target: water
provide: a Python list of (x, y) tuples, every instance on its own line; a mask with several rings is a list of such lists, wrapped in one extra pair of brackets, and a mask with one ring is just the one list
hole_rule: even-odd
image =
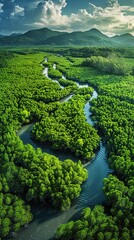
[[(78, 83), (80, 82), (75, 81), (75, 82), (79, 88), (89, 87), (88, 86), (88, 84)], [(66, 80), (66, 76), (64, 75), (62, 75), (62, 77), (65, 81)]]
[(66, 102), (70, 99), (71, 99), (74, 94), (69, 94), (71, 95), (67, 96), (60, 100), (61, 103)]
[(90, 110), (91, 106), (90, 107), (90, 102), (91, 101), (93, 101), (91, 100), (97, 98), (98, 95), (96, 91), (94, 91), (92, 96), (89, 101), (85, 104), (84, 110), (87, 122), (93, 126), (94, 126), (94, 123), (91, 117), (92, 114)]
[(43, 71), (43, 75), (44, 75), (48, 78), (49, 78), (48, 75), (48, 68), (46, 67)]
[(28, 228), (23, 229), (17, 236), (17, 240), (52, 240), (56, 231), (56, 230), (60, 224), (65, 223), (72, 219), (74, 219), (79, 216), (81, 210), (84, 208), (89, 206), (92, 207), (95, 205), (103, 203), (105, 201), (105, 197), (102, 190), (103, 184), (103, 179), (111, 172), (106, 161), (107, 157), (106, 151), (104, 146), (100, 142), (100, 150), (94, 160), (86, 167), (88, 171), (89, 175), (88, 179), (87, 180), (83, 185), (82, 187), (82, 191), (80, 197), (76, 200), (74, 205), (67, 211), (63, 212), (63, 213), (59, 211), (48, 206), (43, 207), (39, 206), (33, 206), (34, 213), (33, 211), (34, 218), (33, 222), (29, 224)]
[[(102, 190), (103, 186), (103, 180), (111, 171), (108, 166), (107, 161), (107, 154), (105, 146), (100, 141), (100, 149), (93, 160), (92, 160), (90, 164), (84, 165), (88, 171), (88, 178), (86, 182), (82, 186), (81, 195), (74, 201), (74, 205), (68, 210), (64, 212), (61, 212), (49, 206), (45, 206), (35, 205), (32, 208), (34, 219), (27, 228), (25, 228), (18, 233), (16, 239), (21, 240), (50, 240), (54, 239), (54, 235), (56, 230), (60, 224), (65, 223), (72, 219), (74, 219), (79, 216), (81, 210), (86, 207), (92, 207), (98, 204), (105, 202), (105, 197)], [(42, 147), (44, 146), (39, 145), (31, 140), (30, 136), (30, 132), (34, 124), (30, 124), (23, 127), (19, 130), (18, 134), (24, 143), (30, 143), (34, 148), (40, 147), (43, 151), (47, 151), (48, 153), (53, 154), (57, 156), (62, 160), (71, 157), (72, 160), (78, 160), (68, 153), (62, 152), (58, 153), (58, 151), (54, 151), (48, 146)], [(90, 103), (88, 102), (85, 106), (84, 111), (87, 122), (92, 125), (94, 124), (91, 118)], [(96, 91), (94, 91), (93, 95), (90, 100), (90, 101), (98, 95)], [(71, 95), (63, 101), (67, 101), (73, 96)]]
[[(50, 79), (48, 75), (48, 67), (46, 67), (43, 71), (43, 75), (44, 75), (48, 78)], [(51, 80), (51, 81), (55, 82), (62, 88), (60, 89), (64, 89), (64, 86), (61, 85), (58, 80), (52, 79)], [(52, 67), (55, 69), (56, 69), (54, 66)]]
[(71, 159), (76, 162), (81, 158), (77, 157), (72, 154), (68, 152), (65, 152), (52, 149), (52, 146), (51, 148), (50, 144), (45, 143), (45, 145), (43, 144), (38, 143), (32, 140), (31, 137), (31, 131), (33, 127), (34, 124), (28, 124), (24, 126), (18, 131), (18, 133), (17, 134), (23, 142), (25, 144), (31, 144), (35, 149), (40, 148), (41, 148), (42, 151), (55, 156), (59, 158), (62, 162), (63, 161), (66, 159)]
[(63, 74), (62, 77), (65, 81), (66, 79), (66, 78)]
[(57, 67), (55, 63), (53, 64), (53, 68), (55, 71)]

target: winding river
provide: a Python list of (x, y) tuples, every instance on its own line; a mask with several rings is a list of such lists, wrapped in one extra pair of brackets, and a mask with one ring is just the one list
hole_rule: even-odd
[[(98, 204), (101, 204), (105, 202), (105, 197), (102, 190), (103, 186), (103, 180), (112, 170), (108, 168), (107, 159), (107, 154), (105, 146), (100, 141), (100, 149), (93, 160), (92, 160), (90, 164), (84, 165), (88, 171), (88, 178), (86, 182), (82, 185), (82, 189), (81, 194), (75, 201), (72, 207), (68, 210), (64, 212), (61, 212), (49, 206), (41, 207), (43, 206), (33, 206), (32, 211), (34, 218), (32, 222), (28, 226), (28, 227), (23, 229), (17, 234), (16, 239), (21, 240), (50, 240), (54, 239), (54, 234), (56, 230), (60, 224), (68, 222), (69, 220), (77, 218), (79, 215), (81, 210), (86, 207), (92, 207)], [(50, 148), (50, 146), (42, 146), (32, 141), (30, 137), (30, 132), (34, 124), (30, 124), (21, 128), (18, 133), (21, 139), (25, 144), (29, 143), (35, 148), (40, 147), (44, 151), (59, 157), (60, 160), (64, 160), (70, 158), (75, 161), (79, 160), (71, 154), (59, 151), (55, 151)], [(90, 102), (87, 102), (85, 105), (84, 111), (86, 119), (89, 124), (94, 125), (94, 124), (91, 118), (90, 106)], [(94, 91), (90, 101), (94, 98), (97, 98), (98, 95), (96, 91)], [(88, 87), (88, 84), (80, 84), (77, 82), (78, 87)], [(48, 78), (48, 68), (45, 68), (43, 72)], [(61, 101), (67, 101), (73, 96), (71, 95)], [(56, 65), (53, 65), (53, 68), (56, 69)], [(57, 82), (57, 80), (51, 80)], [(60, 85), (62, 88), (64, 87)]]

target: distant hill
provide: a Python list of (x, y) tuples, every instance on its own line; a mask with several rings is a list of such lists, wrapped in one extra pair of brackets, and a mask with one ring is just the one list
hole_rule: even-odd
[(9, 36), (16, 36), (23, 35), (21, 33), (13, 33)]
[(24, 39), (25, 38), (28, 38), (38, 43), (39, 41), (49, 39), (51, 37), (55, 37), (55, 36), (64, 34), (64, 33), (57, 31), (53, 31), (47, 28), (44, 28), (36, 30), (31, 30), (23, 34)]
[(117, 35), (111, 38), (113, 41), (119, 43), (123, 45), (127, 44), (129, 46), (134, 46), (134, 36), (128, 33), (120, 35)]
[(83, 32), (78, 31), (80, 32), (64, 33), (65, 34), (54, 36), (56, 37), (51, 37), (45, 40), (46, 41), (41, 41), (40, 44), (47, 45), (62, 45), (62, 46), (66, 45), (70, 46), (77, 45), (83, 46), (94, 45), (101, 46), (108, 45), (110, 44), (109, 37), (106, 36), (96, 29), (91, 29), (91, 30)]
[(31, 30), (23, 34), (19, 35), (13, 35), (13, 34), (9, 36), (3, 37), (5, 38), (0, 39), (0, 45), (10, 46), (19, 45), (39, 45), (39, 42), (47, 39), (51, 37), (52, 37), (63, 34), (57, 31), (53, 31), (47, 28), (41, 28), (43, 29), (35, 30)]
[(94, 28), (88, 31), (83, 32), (79, 31), (74, 32), (70, 33), (66, 32), (53, 31), (47, 28), (43, 28), (41, 29), (35, 30), (31, 30), (23, 34), (13, 34), (9, 36), (4, 36), (0, 37), (0, 45), (2, 46), (33, 45), (50, 45), (55, 46), (53, 45), (60, 46), (120, 46), (118, 45), (125, 46), (133, 46), (134, 48), (134, 37), (130, 34), (126, 34), (118, 36), (110, 37), (109, 37), (102, 33), (98, 30)]

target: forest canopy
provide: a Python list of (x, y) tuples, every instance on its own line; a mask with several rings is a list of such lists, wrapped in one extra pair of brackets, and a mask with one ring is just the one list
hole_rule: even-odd
[(108, 58), (107, 58), (100, 56), (91, 56), (91, 57), (84, 60), (82, 64), (83, 66), (92, 67), (96, 69), (100, 72), (102, 72), (104, 73), (124, 76), (129, 74), (133, 74), (133, 70), (130, 66), (123, 62), (121, 58), (119, 58), (111, 56)]
[[(63, 162), (56, 157), (43, 152), (40, 148), (35, 149), (29, 144), (24, 144), (17, 135), (18, 129), (27, 124), (34, 124), (32, 137), (43, 144), (48, 142), (56, 149), (72, 152), (82, 160), (91, 160), (99, 146), (100, 136), (105, 143), (108, 155), (108, 161), (110, 166), (113, 170), (114, 174), (107, 177), (104, 181), (104, 190), (107, 201), (107, 206), (97, 206), (91, 210), (90, 208), (83, 209), (80, 219), (75, 220), (60, 226), (57, 231), (55, 237), (58, 239), (109, 239), (130, 240), (134, 238), (134, 159), (134, 127), (133, 123), (134, 115), (134, 78), (132, 70), (134, 69), (133, 49), (90, 48), (74, 49), (44, 49), (40, 49), (17, 49), (0, 52), (1, 59), (0, 62), (1, 69), (0, 80), (0, 238), (9, 237), (32, 220), (32, 216), (30, 206), (33, 202), (51, 205), (58, 208), (63, 211), (69, 209), (72, 203), (81, 193), (81, 185), (87, 178), (87, 172), (80, 160), (76, 163), (69, 159), (67, 159)], [(98, 93), (98, 97), (90, 102), (91, 106), (92, 118), (95, 124), (94, 128), (87, 123), (83, 110), (85, 104), (90, 98), (93, 92), (94, 87)], [(59, 84), (46, 77), (42, 73), (45, 66), (48, 67), (48, 73), (58, 81), (63, 87), (62, 89)], [(83, 83), (88, 83), (90, 87), (78, 89), (76, 81)], [(74, 96), (68, 102), (64, 103), (61, 101), (70, 94)], [(110, 53), (118, 55), (114, 63), (109, 57)], [(119, 59), (129, 66), (128, 70), (118, 61)], [(53, 69), (53, 63), (57, 66), (56, 72)], [(64, 73), (68, 79), (61, 78)], [(43, 60), (48, 57), (48, 64)], [(109, 66), (110, 72), (104, 71)]]

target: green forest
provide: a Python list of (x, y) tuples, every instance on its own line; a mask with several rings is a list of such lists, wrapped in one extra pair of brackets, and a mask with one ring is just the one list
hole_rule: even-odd
[[(88, 208), (82, 210), (81, 215), (79, 219), (60, 225), (55, 234), (55, 239), (85, 240), (89, 239), (106, 240), (133, 240), (134, 238), (134, 49), (102, 48), (40, 48), (23, 48), (4, 50), (0, 50), (0, 161), (0, 239), (7, 239), (26, 225), (33, 219), (30, 206), (34, 203), (42, 204), (42, 207), (48, 204), (62, 211), (66, 211), (70, 208), (74, 201), (81, 193), (81, 184), (86, 181), (88, 173), (83, 164), (92, 160), (99, 148), (100, 138), (105, 143), (108, 154), (108, 160), (109, 166), (113, 169), (113, 173), (104, 179), (104, 192), (107, 200), (104, 206), (96, 206), (92, 209)], [(35, 149), (32, 145), (23, 143), (17, 134), (18, 131), (21, 127), (31, 123), (33, 127), (31, 134), (31, 138), (42, 145), (49, 144), (53, 149), (71, 153), (79, 158), (79, 162), (74, 162), (70, 159), (62, 161), (55, 156), (45, 153), (39, 148)], [(87, 123), (83, 110), (86, 102), (89, 101), (93, 93), (93, 88), (97, 91), (98, 97), (90, 102), (91, 106), (92, 118), (95, 124), (94, 127)], [(59, 81), (59, 84), (49, 78), (42, 74), (45, 67), (48, 67), (48, 76)], [(76, 81), (83, 83), (88, 83), (89, 87), (85, 88), (78, 88)], [(71, 94), (72, 98), (66, 102), (61, 101)], [(56, 64), (56, 69), (55, 71), (52, 64)], [(64, 73), (67, 79), (61, 78)], [(62, 89), (60, 85), (64, 86)]]

